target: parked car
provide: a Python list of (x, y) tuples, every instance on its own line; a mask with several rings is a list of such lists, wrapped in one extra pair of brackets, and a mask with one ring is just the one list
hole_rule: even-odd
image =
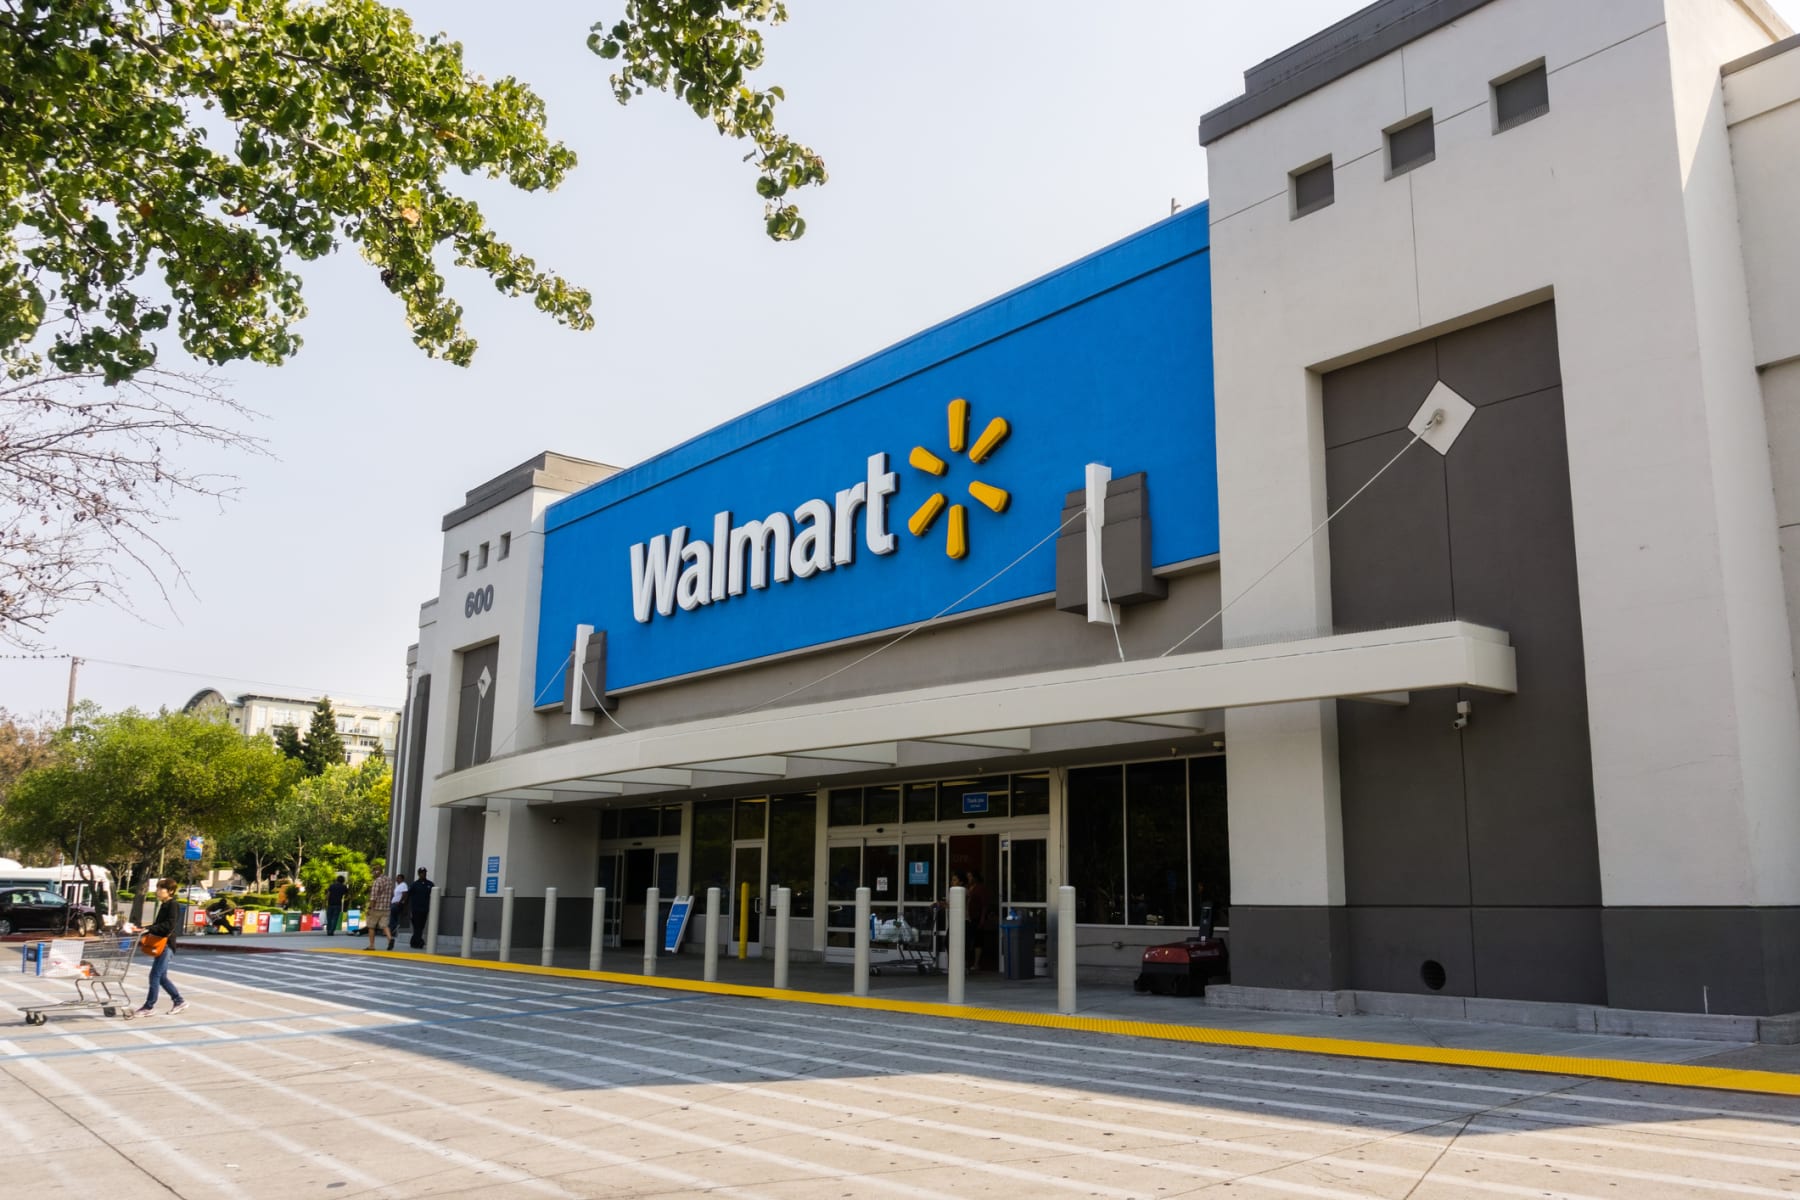
[(100, 928), (100, 918), (95, 909), (89, 905), (72, 904), (61, 893), (45, 889), (17, 887), (0, 889), (0, 936), (18, 932), (49, 932), (59, 934), (70, 931), (90, 936)]
[(198, 885), (190, 885), (180, 890), (178, 898), (189, 903), (203, 903), (209, 901), (213, 898), (213, 893), (205, 887)]
[(242, 880), (233, 880), (221, 889), (222, 893), (232, 895), (246, 894), (250, 889), (250, 885)]

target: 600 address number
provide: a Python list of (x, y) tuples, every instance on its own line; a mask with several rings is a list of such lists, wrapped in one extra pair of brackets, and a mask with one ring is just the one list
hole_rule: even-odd
[(476, 589), (467, 594), (465, 601), (465, 617), (472, 617), (478, 614), (491, 610), (494, 601), (495, 587), (490, 584), (483, 588)]

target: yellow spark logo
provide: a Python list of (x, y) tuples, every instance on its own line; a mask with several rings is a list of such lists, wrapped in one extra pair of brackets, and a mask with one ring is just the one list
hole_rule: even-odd
[[(970, 461), (977, 466), (990, 457), (1010, 433), (1010, 424), (1002, 417), (991, 418), (971, 447), (968, 443), (970, 420), (970, 404), (959, 397), (948, 403), (948, 443), (951, 454), (966, 452)], [(923, 537), (947, 507), (949, 515), (946, 536), (946, 552), (952, 559), (963, 559), (969, 552), (967, 512), (963, 504), (950, 504), (943, 491), (934, 491), (914, 512), (908, 520), (908, 529), (914, 536)], [(972, 498), (996, 514), (1003, 512), (1011, 501), (1007, 490), (976, 480), (968, 484), (967, 491)], [(934, 477), (944, 477), (949, 470), (946, 461), (920, 444), (912, 449), (908, 461), (912, 467)]]

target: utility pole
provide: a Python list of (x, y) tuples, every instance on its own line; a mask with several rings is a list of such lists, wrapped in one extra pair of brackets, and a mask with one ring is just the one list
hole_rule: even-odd
[(81, 660), (71, 654), (69, 662), (69, 675), (65, 721), (65, 728), (72, 727), (73, 711), (76, 701), (77, 673)]

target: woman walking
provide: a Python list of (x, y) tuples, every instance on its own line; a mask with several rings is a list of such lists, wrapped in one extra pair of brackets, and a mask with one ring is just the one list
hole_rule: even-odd
[(151, 957), (147, 997), (143, 1005), (135, 1014), (142, 1017), (153, 1016), (160, 989), (166, 989), (173, 1003), (171, 1014), (183, 1013), (187, 1005), (173, 981), (168, 978), (169, 967), (175, 951), (179, 930), (179, 908), (175, 899), (177, 884), (173, 879), (161, 879), (156, 886), (157, 910), (154, 920), (145, 930), (146, 936), (165, 939), (161, 950)]

